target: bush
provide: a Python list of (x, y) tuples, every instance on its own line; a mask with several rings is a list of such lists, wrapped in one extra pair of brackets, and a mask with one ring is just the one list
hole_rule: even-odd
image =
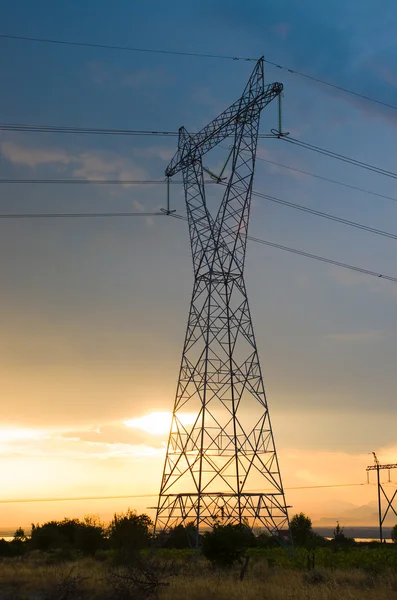
[(10, 543), (3, 539), (0, 539), (0, 557), (7, 557), (11, 556), (12, 552), (11, 551)]
[(30, 545), (34, 549), (44, 551), (64, 549), (64, 550), (71, 549), (78, 550), (85, 554), (94, 556), (96, 551), (105, 544), (105, 529), (103, 524), (98, 520), (92, 517), (86, 517), (83, 522), (77, 519), (65, 519), (62, 521), (52, 521), (39, 525), (32, 525), (32, 529)]
[(57, 521), (50, 521), (41, 526), (32, 524), (31, 539), (31, 545), (33, 549), (44, 551), (57, 548), (61, 546), (61, 536)]
[(306, 547), (310, 546), (317, 545), (316, 543), (320, 537), (320, 536), (314, 534), (312, 527), (312, 522), (310, 518), (302, 512), (293, 516), (290, 523), (290, 529), (295, 546), (302, 546)]
[(119, 562), (128, 561), (133, 556), (137, 556), (143, 549), (148, 547), (150, 543), (151, 537), (152, 522), (149, 516), (145, 514), (139, 515), (134, 511), (128, 509), (127, 513), (115, 514), (108, 530), (109, 539), (111, 547), (117, 550)]
[(84, 522), (81, 523), (77, 531), (75, 541), (76, 548), (80, 550), (84, 554), (94, 557), (97, 551), (105, 546), (105, 527), (99, 520), (92, 517), (85, 517)]
[(172, 529), (169, 533), (161, 533), (158, 539), (161, 546), (165, 548), (182, 549), (195, 548), (196, 544), (196, 527), (193, 521), (185, 525), (181, 524)]
[(331, 541), (335, 548), (345, 548), (353, 546), (356, 544), (354, 538), (348, 537), (344, 534), (344, 529), (340, 525), (338, 521), (336, 527), (334, 530), (334, 537)]
[(242, 524), (228, 524), (224, 525), (217, 523), (214, 526), (212, 531), (204, 533), (203, 538), (202, 550), (203, 554), (211, 563), (215, 567), (224, 568), (228, 568), (237, 562), (241, 562), (243, 558), (246, 554), (247, 548), (253, 545), (255, 539), (250, 528), (246, 525)]
[(396, 525), (392, 528), (391, 533), (391, 538), (394, 543), (397, 544), (397, 525)]
[(260, 548), (270, 548), (279, 547), (280, 543), (276, 537), (271, 535), (267, 533), (260, 533), (256, 538), (256, 546)]

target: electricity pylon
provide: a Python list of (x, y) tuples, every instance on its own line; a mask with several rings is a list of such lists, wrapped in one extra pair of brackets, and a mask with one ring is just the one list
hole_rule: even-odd
[[(397, 512), (394, 503), (397, 497), (397, 488), (393, 489), (389, 496), (388, 490), (385, 490), (386, 484), (381, 482), (380, 470), (388, 470), (388, 483), (391, 483), (391, 476), (390, 471), (397, 468), (397, 464), (380, 464), (375, 452), (372, 452), (374, 459), (374, 465), (371, 465), (366, 468), (367, 474), (367, 483), (369, 483), (369, 471), (377, 471), (378, 508), (379, 524), (379, 539), (382, 544), (384, 539), (383, 534), (383, 526), (390, 509), (397, 518)], [(382, 507), (382, 496), (386, 502), (386, 508)]]
[[(178, 149), (165, 172), (168, 179), (182, 170), (194, 271), (194, 285), (170, 433), (156, 516), (156, 532), (168, 532), (177, 525), (193, 522), (196, 528), (196, 546), (199, 542), (199, 528), (211, 527), (217, 519), (227, 523), (248, 523), (252, 527), (265, 527), (272, 535), (288, 535), (288, 516), (243, 275), (252, 186), (260, 116), (262, 109), (282, 93), (282, 84), (274, 83), (265, 87), (263, 62), (259, 59), (240, 99), (198, 133), (190, 135), (183, 126), (179, 131)], [(205, 154), (229, 136), (234, 140), (230, 155), (231, 173), (227, 181), (222, 179), (225, 191), (216, 217), (211, 216), (205, 194), (202, 159)]]

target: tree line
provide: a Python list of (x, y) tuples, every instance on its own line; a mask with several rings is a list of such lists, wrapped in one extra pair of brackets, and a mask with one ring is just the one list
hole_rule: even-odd
[[(87, 516), (83, 520), (66, 518), (60, 521), (53, 520), (40, 525), (32, 524), (31, 533), (27, 536), (22, 528), (17, 529), (11, 542), (0, 540), (0, 556), (19, 556), (35, 551), (58, 554), (59, 558), (65, 560), (81, 555), (96, 556), (100, 551), (105, 556), (111, 555), (118, 562), (128, 562), (150, 547), (153, 540), (153, 523), (148, 515), (128, 509), (126, 513), (115, 514), (111, 522), (106, 525), (96, 516)], [(280, 540), (266, 533), (255, 535), (247, 524), (226, 524), (215, 522), (213, 528), (200, 534), (200, 547), (203, 554), (214, 566), (227, 567), (242, 560), (249, 548), (271, 548), (279, 545)], [(342, 528), (337, 522), (332, 540), (328, 540), (313, 531), (311, 518), (301, 512), (293, 516), (290, 522), (290, 533), (295, 546), (311, 549), (332, 544), (336, 548), (347, 548), (355, 545), (354, 539), (346, 536)], [(160, 532), (155, 540), (162, 548), (185, 549), (195, 547), (196, 539), (196, 525), (192, 522), (174, 528), (169, 534), (165, 535)], [(397, 524), (392, 531), (392, 539), (397, 544)]]

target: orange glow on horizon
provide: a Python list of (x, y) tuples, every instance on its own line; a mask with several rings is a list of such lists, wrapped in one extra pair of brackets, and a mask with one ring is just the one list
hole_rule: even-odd
[[(135, 419), (124, 421), (125, 426), (135, 429), (139, 429), (147, 433), (154, 435), (165, 435), (169, 433), (172, 420), (172, 412), (154, 412)], [(190, 425), (194, 423), (197, 417), (197, 415), (189, 413), (182, 413), (177, 415), (179, 422), (183, 425)]]

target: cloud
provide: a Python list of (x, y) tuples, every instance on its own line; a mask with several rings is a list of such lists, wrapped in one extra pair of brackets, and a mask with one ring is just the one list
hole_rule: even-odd
[[(153, 445), (153, 438), (145, 432), (140, 430), (132, 429), (121, 422), (115, 422), (73, 431), (73, 430), (62, 433), (59, 439), (75, 441), (109, 444), (120, 444), (118, 443), (133, 445)], [(161, 445), (162, 439), (154, 445)]]
[(6, 428), (0, 429), (0, 453), (2, 458), (21, 457), (45, 457), (75, 459), (113, 459), (123, 457), (137, 458), (160, 455), (164, 453), (164, 443), (161, 439), (156, 445), (147, 441), (150, 436), (138, 435), (123, 424), (109, 425), (98, 428), (93, 428), (82, 431), (46, 431), (26, 429), (22, 427)]
[(98, 150), (79, 153), (68, 152), (58, 148), (46, 148), (27, 146), (8, 141), (0, 142), (0, 151), (3, 157), (14, 164), (35, 168), (44, 165), (57, 164), (63, 168), (68, 167), (74, 177), (88, 180), (125, 179), (147, 179), (147, 171), (130, 159), (126, 159), (111, 152)]
[[(136, 211), (141, 213), (145, 212), (145, 208), (143, 204), (136, 199), (134, 199), (133, 202), (134, 207)], [(153, 217), (149, 216), (145, 216), (144, 219), (147, 225), (151, 227), (154, 225), (154, 221)]]
[(133, 152), (135, 156), (145, 158), (159, 158), (162, 160), (169, 162), (175, 154), (175, 147), (155, 145), (156, 146), (151, 146), (139, 148), (134, 148)]
[(99, 151), (97, 152), (86, 152), (74, 158), (73, 162), (79, 163), (79, 166), (73, 170), (74, 176), (89, 180), (96, 179), (104, 180), (111, 177), (118, 179), (143, 179), (147, 178), (147, 173), (143, 168), (139, 167), (129, 160), (115, 156), (114, 154)]
[(54, 149), (30, 148), (8, 141), (5, 141), (0, 144), (1, 153), (4, 158), (15, 164), (25, 165), (33, 168), (43, 164), (59, 163), (66, 165), (72, 161), (72, 157), (62, 150)]
[(379, 341), (385, 338), (385, 332), (378, 330), (368, 330), (370, 331), (352, 332), (345, 332), (329, 334), (325, 336), (325, 339), (338, 342), (372, 342)]
[(43, 439), (46, 435), (45, 431), (34, 429), (29, 429), (18, 427), (0, 427), (0, 444), (7, 444), (15, 442), (30, 440), (36, 440)]

